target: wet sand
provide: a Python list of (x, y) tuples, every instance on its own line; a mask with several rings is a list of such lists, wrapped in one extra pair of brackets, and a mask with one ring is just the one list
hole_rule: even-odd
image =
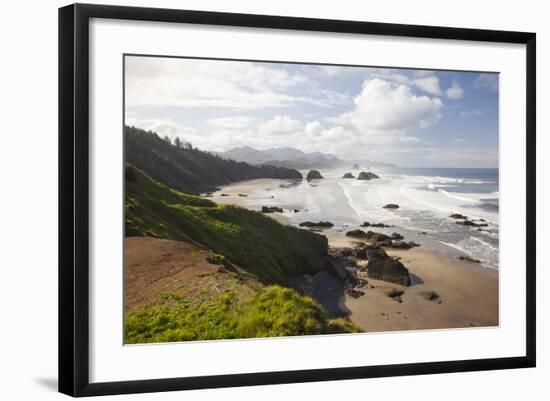
[[(491, 326), (499, 326), (499, 298), (498, 271), (444, 257), (421, 248), (406, 250), (387, 250), (389, 255), (401, 257), (401, 261), (409, 270), (414, 283), (407, 287), (367, 278), (368, 284), (363, 290), (366, 294), (356, 299), (345, 294), (343, 302), (349, 312), (351, 320), (367, 332), (375, 332), (399, 330), (453, 328)], [(283, 214), (274, 213), (269, 215), (283, 224), (288, 224), (288, 219), (283, 215), (295, 209), (301, 209), (303, 205), (291, 205), (279, 204), (264, 195), (262, 200), (256, 194), (272, 186), (279, 185), (277, 180), (256, 180), (234, 184), (223, 188), (211, 197), (216, 203), (235, 204), (254, 210), (261, 210), (261, 201), (269, 201), (286, 210)], [(335, 247), (353, 246), (353, 240), (338, 232), (326, 231), (330, 246)], [(385, 295), (386, 288), (397, 288), (404, 291), (401, 303)], [(435, 291), (439, 297), (434, 300), (426, 300), (420, 294), (424, 291)], [(229, 195), (221, 197), (222, 192)], [(238, 196), (239, 193), (249, 196)], [(359, 272), (360, 276), (367, 274)]]

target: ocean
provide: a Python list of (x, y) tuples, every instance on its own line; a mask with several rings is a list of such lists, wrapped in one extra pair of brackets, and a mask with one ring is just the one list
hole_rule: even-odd
[[(449, 168), (388, 168), (370, 170), (379, 175), (380, 179), (365, 181), (341, 178), (344, 173), (351, 172), (356, 176), (360, 170), (338, 169), (320, 170), (325, 179), (313, 181), (286, 182), (274, 187), (260, 189), (249, 199), (250, 204), (277, 206), (298, 204), (304, 208), (297, 213), (286, 209), (284, 214), (293, 225), (305, 221), (330, 221), (335, 225), (331, 230), (344, 232), (360, 226), (363, 222), (382, 223), (395, 226), (390, 228), (368, 228), (383, 233), (400, 232), (408, 240), (416, 241), (429, 249), (453, 255), (464, 253), (480, 260), (485, 267), (498, 269), (499, 227), (499, 169)], [(472, 220), (484, 219), (488, 226), (481, 229), (456, 224), (456, 220), (449, 218), (451, 213), (460, 213)], [(400, 209), (383, 209), (387, 203), (397, 203)], [(305, 177), (308, 171), (302, 171)]]

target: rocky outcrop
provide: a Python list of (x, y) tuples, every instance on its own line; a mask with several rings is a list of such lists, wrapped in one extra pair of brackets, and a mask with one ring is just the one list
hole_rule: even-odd
[(473, 263), (481, 263), (481, 261), (472, 257), (471, 257), (467, 255), (462, 255), (458, 257), (459, 260), (468, 262)]
[(406, 286), (410, 286), (411, 281), (408, 269), (399, 261), (391, 257), (379, 258), (378, 257), (369, 259), (367, 267), (367, 273), (369, 278), (387, 281), (390, 282)]
[(367, 233), (366, 233), (362, 230), (358, 229), (354, 229), (356, 230), (353, 230), (346, 232), (346, 236), (357, 238), (361, 238), (366, 239), (367, 237)]
[(307, 221), (299, 224), (300, 227), (319, 228), (330, 228), (334, 226), (334, 224), (328, 221), (324, 221), (316, 222)]
[(322, 179), (324, 178), (318, 170), (310, 170), (308, 173), (306, 178), (308, 181), (316, 179)]
[(355, 251), (355, 258), (359, 260), (369, 260), (372, 258), (384, 258), (388, 257), (388, 256), (384, 249), (377, 245), (364, 245), (359, 247)]
[(467, 216), (457, 213), (455, 213), (451, 215), (448, 217), (455, 219), (459, 219), (466, 220), (468, 219)]
[(357, 178), (357, 180), (364, 180), (379, 179), (379, 176), (373, 173), (369, 172), (365, 172), (363, 171), (364, 172), (360, 172)]
[(467, 226), (476, 227), (486, 227), (489, 225), (486, 223), (477, 223), (473, 221), (469, 220), (459, 220), (461, 221), (456, 221), (456, 224)]
[(422, 291), (421, 293), (420, 291), (420, 296), (426, 300), (430, 301), (434, 301), (438, 299), (439, 298), (439, 294), (434, 291)]
[(359, 166), (356, 162), (352, 167), (352, 169), (356, 169), (355, 170), (359, 169)]
[(264, 213), (283, 213), (283, 209), (279, 207), (273, 206), (262, 206), (261, 212)]
[(355, 178), (352, 173), (348, 172), (349, 173), (345, 173), (342, 178), (347, 179), (353, 179)]
[(407, 250), (409, 249), (413, 247), (410, 244), (403, 241), (395, 241), (391, 243), (391, 248), (396, 249)]
[(387, 204), (382, 208), (391, 209), (398, 209), (399, 207), (399, 205), (390, 203), (391, 204)]
[(395, 232), (389, 237), (393, 240), (402, 240), (405, 238), (400, 234)]
[(383, 228), (387, 228), (392, 227), (391, 225), (387, 225), (382, 223), (375, 223), (365, 222), (361, 224), (361, 227), (370, 227)]

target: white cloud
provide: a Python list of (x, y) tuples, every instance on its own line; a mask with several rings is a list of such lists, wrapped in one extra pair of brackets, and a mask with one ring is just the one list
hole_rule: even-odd
[(354, 99), (355, 109), (339, 118), (346, 119), (360, 132), (368, 136), (385, 135), (396, 135), (402, 137), (407, 136), (407, 130), (415, 128), (425, 128), (431, 126), (441, 118), (441, 109), (443, 104), (440, 99), (414, 95), (407, 85), (399, 85), (379, 79), (373, 79), (364, 81), (361, 94)]
[(460, 99), (464, 96), (464, 91), (462, 87), (460, 86), (458, 82), (453, 82), (451, 87), (448, 88), (446, 92), (447, 97), (451, 99)]
[(132, 126), (146, 130), (156, 132), (159, 136), (163, 137), (167, 136), (171, 139), (178, 137), (182, 138), (188, 136), (197, 134), (195, 128), (188, 127), (174, 121), (164, 119), (160, 120), (154, 119), (137, 119), (126, 114), (125, 125)]
[(472, 86), (476, 89), (485, 89), (494, 92), (498, 91), (499, 85), (499, 75), (495, 73), (481, 73), (474, 81)]
[(482, 116), (483, 113), (478, 109), (472, 109), (474, 110), (462, 111), (460, 112), (460, 116), (463, 117), (467, 117), (471, 116), (476, 117)]
[(292, 133), (299, 131), (303, 129), (303, 125), (300, 121), (293, 119), (288, 116), (277, 116), (272, 119), (266, 122), (259, 125), (258, 130), (261, 134), (266, 135), (282, 135)]
[(244, 128), (250, 126), (256, 119), (251, 117), (243, 116), (234, 116), (232, 117), (226, 117), (209, 119), (206, 121), (208, 126), (222, 128)]
[(268, 107), (282, 107), (301, 102), (310, 103), (314, 100), (300, 96), (294, 96), (288, 93), (289, 89), (307, 83), (307, 77), (301, 74), (291, 74), (281, 69), (271, 68), (248, 62), (235, 62), (171, 58), (137, 57), (126, 57), (125, 91), (127, 106), (224, 107), (245, 110), (258, 109)]
[(439, 78), (434, 75), (433, 71), (416, 71), (413, 78), (410, 78), (398, 70), (386, 69), (377, 69), (368, 76), (371, 78), (378, 78), (387, 81), (391, 81), (417, 88), (432, 95), (438, 96), (442, 96), (442, 92), (440, 87)]
[(432, 95), (441, 96), (442, 92), (439, 85), (439, 79), (435, 76), (425, 76), (427, 77), (418, 78), (413, 81), (416, 86), (422, 90)]

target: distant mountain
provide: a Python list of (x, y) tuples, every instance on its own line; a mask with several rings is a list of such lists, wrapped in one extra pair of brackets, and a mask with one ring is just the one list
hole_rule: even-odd
[(302, 174), (296, 170), (283, 167), (265, 165), (265, 166), (252, 165), (245, 162), (240, 162), (220, 157), (193, 147), (189, 144), (183, 144), (176, 146), (161, 138), (157, 134), (132, 127), (125, 127), (125, 161), (141, 170), (155, 180), (169, 187), (186, 193), (193, 194), (215, 190), (217, 186), (239, 181), (260, 178), (293, 179), (302, 179)]
[(369, 160), (346, 160), (347, 166), (348, 164), (350, 168), (355, 169), (367, 169), (371, 167), (386, 168), (393, 168), (398, 167), (398, 166), (394, 164), (375, 161)]
[(246, 146), (231, 149), (225, 152), (219, 152), (218, 155), (225, 158), (257, 165), (269, 165), (276, 166), (299, 169), (303, 169), (316, 167), (321, 168), (334, 167), (340, 164), (341, 160), (337, 157), (331, 154), (327, 154), (318, 152), (307, 153), (291, 147), (272, 148), (263, 150), (259, 150)]
[(355, 165), (362, 168), (375, 167), (398, 167), (393, 164), (367, 160), (343, 160), (332, 154), (319, 152), (313, 152), (307, 153), (291, 147), (272, 148), (263, 150), (260, 150), (247, 146), (233, 148), (225, 152), (212, 152), (224, 158), (244, 162), (255, 165), (269, 165), (297, 169), (323, 168), (346, 167), (355, 168)]

